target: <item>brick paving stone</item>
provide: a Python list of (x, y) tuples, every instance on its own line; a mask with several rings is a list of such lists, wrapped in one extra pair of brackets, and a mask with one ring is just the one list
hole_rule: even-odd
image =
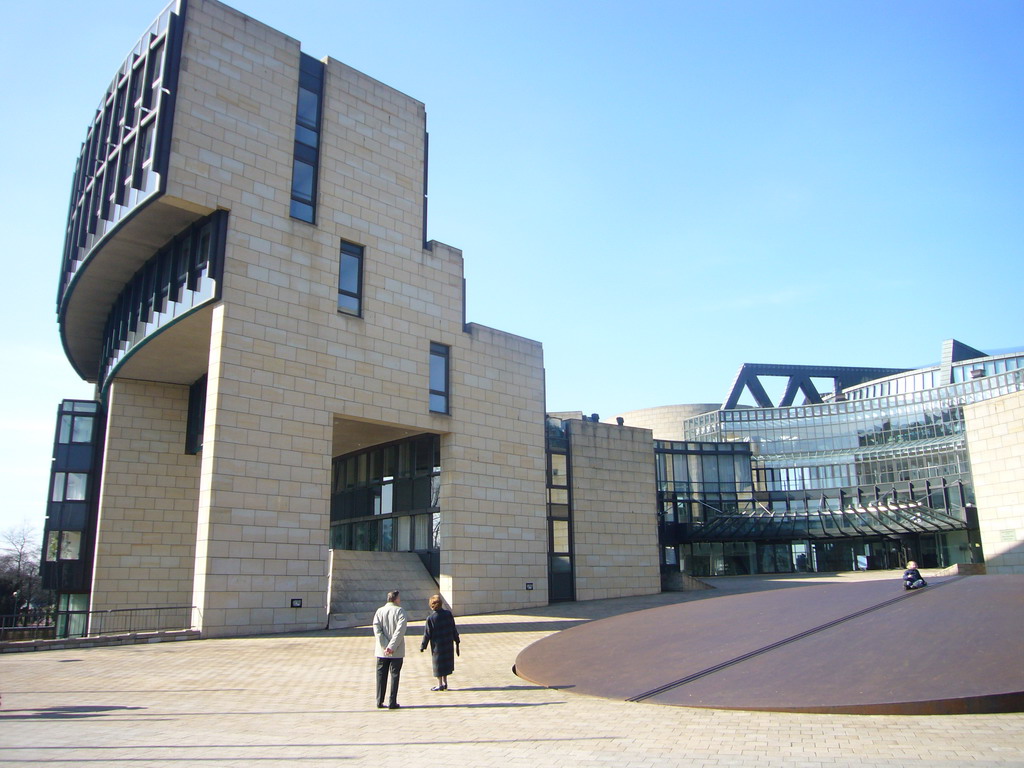
[[(417, 653), (415, 641), (403, 670), (399, 711), (379, 711), (374, 706), (372, 640), (368, 628), (288, 635), (0, 655), (0, 764), (7, 766), (115, 766), (194, 767), (427, 765), (451, 762), (478, 768), (542, 768), (546, 766), (688, 767), (832, 768), (837, 766), (923, 768), (1024, 768), (1024, 714), (916, 717), (815, 715), (694, 709), (614, 701), (537, 687), (514, 676), (510, 669), (520, 649), (552, 632), (591, 619), (681, 600), (708, 599), (703, 592), (557, 605), (509, 614), (459, 617), (464, 647), (448, 692), (431, 692), (430, 655)], [(409, 635), (422, 633), (422, 624), (413, 624)]]

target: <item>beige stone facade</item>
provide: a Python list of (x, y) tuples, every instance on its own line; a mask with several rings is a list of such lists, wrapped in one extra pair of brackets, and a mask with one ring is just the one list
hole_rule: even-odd
[(574, 548), (575, 597), (578, 601), (655, 593), (661, 590), (658, 550), (655, 471), (652, 436), (650, 430), (572, 420), (566, 423), (570, 446), (572, 490), (572, 525)]
[[(440, 591), (457, 611), (467, 613), (546, 603), (543, 354), (539, 343), (463, 321), (463, 254), (439, 242), (424, 243), (425, 112), (423, 104), (334, 60), (326, 58), (315, 225), (290, 217), (290, 202), (300, 43), (213, 0), (190, 0), (187, 10), (166, 194), (132, 225), (138, 228), (163, 221), (196, 219), (219, 209), (229, 211), (221, 299), (216, 305), (161, 331), (120, 366), (109, 403), (110, 446), (104, 479), (93, 608), (192, 603), (197, 624), (207, 636), (321, 628), (327, 624), (331, 457), (401, 435), (432, 433), (442, 436)], [(338, 311), (339, 250), (342, 240), (363, 246), (362, 311), (358, 317)], [(175, 495), (175, 548), (159, 540), (148, 490), (169, 466), (180, 476)], [(183, 455), (188, 383), (208, 374), (204, 441), (200, 456)], [(432, 341), (450, 348), (450, 409), (445, 415), (429, 410), (429, 354)], [(148, 439), (153, 462), (141, 465), (132, 452)], [(151, 388), (172, 404), (143, 403)]]
[(109, 399), (101, 505), (97, 530), (92, 596), (94, 610), (191, 605), (195, 552), (199, 470), (199, 457), (183, 453), (187, 387), (149, 382), (123, 381), (115, 385)]
[(684, 441), (683, 422), (688, 418), (719, 409), (722, 405), (702, 403), (700, 404), (686, 404), (662, 406), (626, 412), (619, 415), (625, 425), (651, 430), (654, 440)]
[(968, 444), (978, 510), (979, 526), (987, 573), (1024, 573), (1024, 393), (1018, 392), (965, 407)]

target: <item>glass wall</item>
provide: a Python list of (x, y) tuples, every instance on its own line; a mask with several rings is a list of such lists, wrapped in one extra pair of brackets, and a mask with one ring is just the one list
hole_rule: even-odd
[(973, 490), (965, 433), (964, 405), (1024, 389), (1024, 372), (1016, 356), (972, 362), (975, 378), (936, 388), (930, 371), (917, 371), (855, 388), (860, 396), (819, 404), (773, 408), (738, 408), (701, 414), (684, 422), (685, 442), (656, 442), (658, 497), (663, 567), (678, 566), (695, 575), (711, 575), (881, 568), (896, 568), (908, 557), (938, 567), (979, 558)]
[[(974, 503), (964, 425), (964, 405), (1024, 389), (1024, 370), (1016, 369), (1007, 372), (952, 385), (902, 394), (806, 406), (724, 410), (698, 416), (684, 423), (684, 434), (694, 439), (749, 444), (754, 488), (767, 508), (797, 509), (820, 505), (824, 497), (833, 510), (886, 495), (918, 502), (965, 521), (965, 506)], [(869, 384), (860, 389), (871, 392)]]
[(440, 550), (440, 438), (436, 435), (423, 435), (334, 458), (332, 470), (331, 521), (331, 548), (371, 551), (412, 551), (423, 552)]
[(547, 466), (547, 492), (549, 572), (549, 601), (575, 600), (573, 554), (570, 442), (562, 420), (548, 416), (546, 428)]
[(99, 403), (94, 401), (66, 400), (61, 403), (58, 412), (46, 513), (40, 574), (43, 588), (57, 592), (59, 603), (88, 604), (92, 575), (93, 554), (97, 516), (97, 500), (104, 433), (105, 415)]

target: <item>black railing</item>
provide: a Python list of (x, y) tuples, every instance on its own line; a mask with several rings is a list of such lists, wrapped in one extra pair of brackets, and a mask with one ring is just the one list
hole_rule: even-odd
[(193, 606), (188, 606), (118, 609), (99, 611), (56, 611), (42, 610), (7, 616), (0, 616), (0, 641), (4, 641), (85, 637), (190, 629), (192, 625)]
[(34, 609), (14, 614), (0, 615), (0, 641), (50, 639), (55, 636), (54, 612), (46, 609)]

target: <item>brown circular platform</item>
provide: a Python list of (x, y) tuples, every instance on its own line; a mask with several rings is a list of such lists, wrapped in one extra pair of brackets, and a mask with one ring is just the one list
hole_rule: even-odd
[(952, 714), (1024, 711), (1024, 576), (987, 575), (933, 580), (927, 588), (907, 593), (898, 581), (871, 581), (803, 587), (719, 597), (667, 606), (595, 621), (554, 634), (522, 650), (514, 668), (520, 677), (541, 685), (609, 698), (691, 707), (830, 713), (895, 714)]

